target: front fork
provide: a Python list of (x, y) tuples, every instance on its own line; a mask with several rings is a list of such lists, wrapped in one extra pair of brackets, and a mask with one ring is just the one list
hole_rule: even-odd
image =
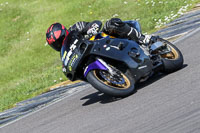
[(116, 74), (115, 73), (112, 69), (106, 62), (99, 58), (97, 58), (96, 61), (95, 61), (91, 63), (85, 68), (84, 73), (84, 77), (86, 77), (88, 73), (92, 70), (98, 69), (101, 70), (106, 70), (107, 71), (112, 75)]
[(154, 54), (153, 56), (151, 53), (150, 57), (152, 61), (153, 67), (154, 74), (155, 73), (162, 71), (164, 66), (163, 67), (163, 62), (159, 55)]
[(163, 44), (161, 41), (157, 41), (159, 42), (156, 42), (151, 45), (149, 50), (150, 54), (150, 58), (152, 59), (153, 65), (153, 71), (155, 72), (159, 72), (163, 70), (164, 68), (163, 62), (161, 57), (160, 56), (161, 53), (154, 54), (152, 53), (156, 51), (161, 48), (162, 48)]
[(99, 58), (96, 58), (96, 61), (95, 61), (87, 66), (84, 71), (84, 77), (86, 77), (89, 71), (97, 69), (101, 70), (105, 70), (109, 72), (112, 76), (117, 74), (115, 70), (114, 72), (113, 70), (106, 62)]

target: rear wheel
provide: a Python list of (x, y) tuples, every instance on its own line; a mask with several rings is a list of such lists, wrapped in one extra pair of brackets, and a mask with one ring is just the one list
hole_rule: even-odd
[(161, 52), (159, 52), (163, 54), (160, 55), (164, 66), (164, 68), (163, 72), (168, 73), (169, 73), (173, 72), (182, 68), (184, 59), (183, 60), (183, 56), (180, 50), (174, 45), (168, 41), (163, 39), (160, 39), (158, 40), (164, 43), (164, 45)]
[(108, 71), (102, 70), (93, 70), (88, 73), (87, 77), (86, 77), (88, 81), (93, 87), (102, 92), (113, 96), (120, 97), (124, 97), (129, 95), (133, 93), (135, 87), (134, 84), (135, 83), (133, 78), (128, 70), (124, 73), (117, 69), (111, 66), (114, 72), (114, 74), (110, 74)]

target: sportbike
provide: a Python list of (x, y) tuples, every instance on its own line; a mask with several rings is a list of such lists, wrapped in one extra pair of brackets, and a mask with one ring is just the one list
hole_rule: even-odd
[[(69, 34), (68, 44), (72, 44), (69, 46), (63, 46), (61, 50), (61, 57), (63, 64), (63, 71), (67, 78), (73, 81), (78, 80), (82, 80), (90, 83), (93, 87), (102, 92), (108, 94), (112, 96), (122, 97), (127, 96), (133, 93), (135, 88), (136, 83), (145, 81), (154, 74), (159, 72), (166, 73), (170, 73), (182, 68), (183, 64), (183, 58), (182, 54), (178, 48), (174, 45), (166, 40), (158, 38), (156, 42), (147, 46), (138, 43), (132, 40), (125, 39), (115, 38), (104, 33), (100, 32), (89, 40), (87, 40), (82, 37), (82, 40), (77, 38), (81, 38), (78, 34), (76, 35)], [(129, 21), (137, 30), (141, 32), (140, 26), (137, 21)]]

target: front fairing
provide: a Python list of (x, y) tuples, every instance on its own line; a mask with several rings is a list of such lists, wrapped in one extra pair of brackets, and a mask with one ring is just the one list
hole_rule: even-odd
[[(122, 39), (106, 37), (106, 38), (98, 40), (95, 41), (93, 49), (92, 49), (90, 54), (91, 54), (114, 60), (125, 63), (132, 72), (136, 79), (138, 79), (144, 76), (145, 76), (151, 72), (153, 67), (152, 64), (152, 63), (148, 55), (140, 48), (139, 44), (134, 41), (126, 39)], [(138, 53), (140, 54), (135, 57), (131, 57), (129, 53), (132, 52)], [(120, 44), (123, 47), (120, 51), (119, 46)]]
[[(93, 41), (83, 40), (75, 38), (70, 40), (66, 41), (69, 42), (64, 44), (61, 50), (61, 58), (63, 65), (63, 71), (66, 76), (71, 80), (76, 80), (78, 75), (78, 80), (81, 73), (83, 76), (83, 72), (78, 71), (82, 68), (84, 72), (84, 65), (90, 65), (85, 63), (87, 63), (87, 58), (85, 57), (91, 57), (89, 56), (95, 57), (93, 58), (98, 57), (112, 61), (119, 62), (117, 65), (122, 65), (121, 63), (125, 64), (131, 71), (132, 74), (136, 80), (137, 80), (148, 75), (148, 74), (152, 72), (152, 67), (153, 69), (152, 63), (149, 57), (140, 47), (136, 42), (131, 40), (125, 39), (112, 38), (109, 36), (101, 36), (101, 34), (98, 38), (96, 37)], [(81, 52), (80, 48), (82, 44), (86, 45), (83, 52), (82, 50)], [(135, 57), (130, 55), (130, 52), (136, 53), (140, 54), (136, 56)], [(119, 45), (123, 46), (121, 47), (123, 48), (119, 48)], [(67, 45), (67, 44), (71, 44), (72, 45)]]
[(80, 62), (81, 56), (82, 55), (79, 50), (78, 47), (79, 49), (80, 41), (80, 37), (78, 37), (74, 34), (69, 34), (70, 38), (69, 36), (65, 41), (64, 44), (61, 49), (61, 58), (63, 66), (63, 71), (66, 76), (71, 80), (72, 80), (76, 77), (74, 77), (76, 72), (77, 66), (78, 68), (78, 63)]

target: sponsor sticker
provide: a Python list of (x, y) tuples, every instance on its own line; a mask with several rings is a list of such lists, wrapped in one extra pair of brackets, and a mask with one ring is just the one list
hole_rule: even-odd
[(72, 68), (74, 64), (78, 58), (78, 55), (76, 53), (71, 59), (68, 66), (69, 71), (72, 71)]

